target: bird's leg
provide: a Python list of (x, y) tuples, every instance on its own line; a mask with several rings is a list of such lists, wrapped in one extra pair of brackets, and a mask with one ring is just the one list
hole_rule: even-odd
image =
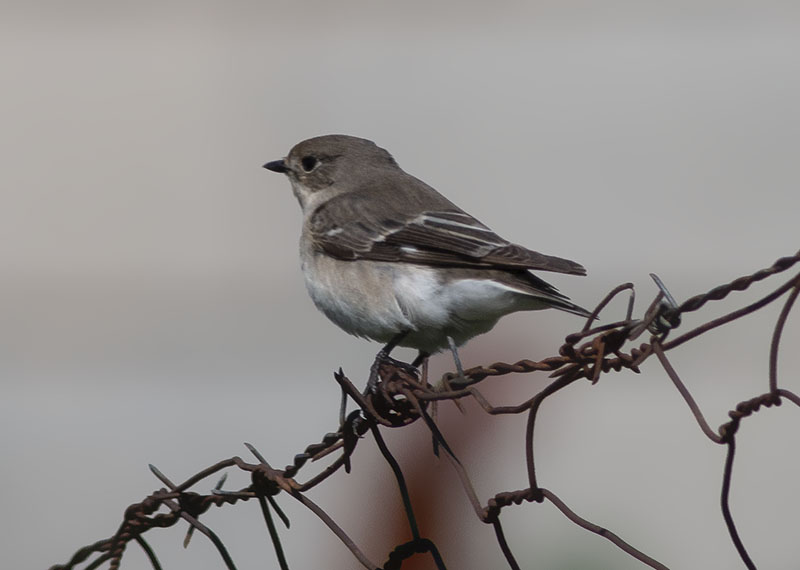
[(381, 362), (388, 362), (400, 368), (407, 369), (411, 366), (397, 360), (389, 357), (390, 352), (407, 336), (410, 331), (406, 330), (399, 333), (388, 342), (377, 354), (371, 367), (366, 389), (366, 393), (374, 393), (378, 382), (378, 377), (379, 367)]
[[(388, 362), (397, 367), (413, 373), (416, 372), (417, 364), (410, 364), (400, 361), (389, 356), (390, 352), (408, 335), (410, 331), (403, 331), (391, 339), (376, 355), (376, 362)], [(416, 363), (416, 358), (414, 362)]]
[[(453, 355), (458, 375), (458, 380), (466, 381), (463, 369), (454, 340), (448, 336), (447, 338), (449, 346)], [(442, 378), (440, 384), (436, 387), (440, 391), (445, 391), (443, 390), (451, 391), (452, 388), (446, 376)], [(462, 414), (466, 413), (463, 406), (458, 399), (454, 399), (453, 402)], [(434, 452), (438, 454), (436, 450), (436, 441), (434, 447)]]
[(418, 370), (422, 364), (421, 373), (422, 371), (421, 382), (424, 387), (427, 385), (428, 375), (428, 359), (430, 355), (429, 353), (420, 350), (416, 358), (412, 361), (411, 366)]
[(417, 356), (411, 364), (413, 367), (417, 368), (431, 355), (428, 353), (420, 350)]
[(464, 374), (462, 365), (458, 354), (456, 345), (452, 337), (447, 336), (447, 340), (454, 359), (459, 379), (466, 382), (466, 378)]

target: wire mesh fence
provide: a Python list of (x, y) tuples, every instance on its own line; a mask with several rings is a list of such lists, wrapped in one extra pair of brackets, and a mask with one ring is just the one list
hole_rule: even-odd
[[(721, 478), (720, 509), (729, 537), (745, 568), (758, 568), (740, 535), (729, 502), (737, 434), (747, 417), (786, 402), (800, 406), (800, 396), (778, 383), (778, 355), (785, 324), (800, 291), (800, 272), (783, 282), (756, 301), (679, 334), (682, 314), (701, 311), (708, 305), (792, 269), (800, 260), (800, 253), (779, 259), (773, 265), (719, 286), (678, 304), (658, 278), (653, 276), (661, 291), (638, 319), (634, 317), (634, 286), (624, 283), (609, 293), (597, 306), (581, 331), (567, 336), (557, 355), (540, 361), (501, 362), (465, 370), (463, 377), (450, 373), (433, 385), (413, 370), (389, 360), (375, 360), (379, 378), (375, 387), (361, 392), (340, 368), (333, 376), (343, 392), (340, 427), (298, 453), (291, 465), (275, 469), (253, 445), (245, 444), (254, 459), (247, 461), (237, 456), (216, 462), (177, 484), (152, 465), (151, 470), (164, 486), (125, 510), (122, 523), (111, 536), (80, 548), (66, 563), (52, 566), (51, 570), (80, 568), (119, 567), (129, 544), (137, 542), (155, 570), (162, 568), (156, 553), (144, 537), (146, 533), (186, 521), (189, 525), (184, 544), (197, 532), (206, 536), (218, 551), (222, 565), (230, 569), (237, 568), (221, 537), (199, 520), (211, 507), (232, 507), (252, 499), (259, 503), (279, 568), (291, 567), (280, 541), (278, 521), (288, 527), (289, 523), (277, 500), (288, 495), (318, 517), (342, 541), (362, 568), (388, 570), (401, 568), (404, 561), (416, 556), (428, 557), (438, 569), (448, 568), (445, 554), (420, 531), (403, 470), (383, 438), (382, 430), (423, 422), (430, 431), (435, 453), (449, 462), (477, 518), (491, 527), (509, 568), (521, 568), (500, 524), (504, 509), (523, 504), (551, 502), (571, 523), (605, 538), (644, 565), (662, 570), (670, 567), (663, 561), (656, 560), (613, 532), (580, 516), (552, 490), (541, 486), (537, 482), (535, 432), (538, 411), (547, 398), (580, 379), (596, 383), (605, 373), (629, 371), (637, 373), (647, 361), (658, 363), (665, 370), (706, 438), (727, 448)], [(689, 389), (667, 356), (668, 352), (710, 331), (755, 312), (783, 298), (783, 304), (771, 334), (768, 369), (764, 388), (748, 399), (732, 406), (728, 421), (715, 430), (708, 423)], [(353, 450), (371, 439), (394, 474), (411, 539), (396, 546), (379, 561), (371, 560), (330, 514), (310, 499), (307, 493), (341, 471), (350, 472)], [(471, 398), (489, 415), (525, 415), (525, 459), (527, 487), (516, 490), (499, 490), (491, 497), (479, 498), (469, 473), (452, 449), (436, 421), (436, 407), (443, 402), (457, 402)], [(493, 406), (478, 387), (492, 378), (513, 373), (531, 374), (549, 372), (550, 384), (515, 405)], [(599, 325), (596, 318), (616, 296), (629, 294), (628, 312), (623, 319)], [(248, 474), (250, 485), (234, 490), (224, 488), (226, 473), (232, 469)], [(305, 479), (299, 478), (309, 464), (328, 457), (327, 465)], [(648, 333), (647, 341), (636, 344), (637, 339)], [(346, 413), (348, 403), (356, 409)]]

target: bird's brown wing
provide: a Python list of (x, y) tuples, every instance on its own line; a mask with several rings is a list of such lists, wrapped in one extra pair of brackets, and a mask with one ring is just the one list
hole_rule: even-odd
[[(311, 236), (316, 246), (330, 255), (343, 260), (365, 260), (399, 262), (438, 266), (522, 270), (527, 269), (579, 275), (585, 275), (585, 269), (576, 262), (539, 253), (507, 241), (470, 215), (462, 211), (437, 193), (437, 209), (429, 210), (411, 196), (408, 204), (393, 208), (387, 203), (377, 206), (373, 196), (369, 200), (361, 193), (346, 193), (328, 200), (313, 213), (310, 220)], [(342, 225), (341, 220), (351, 220)]]

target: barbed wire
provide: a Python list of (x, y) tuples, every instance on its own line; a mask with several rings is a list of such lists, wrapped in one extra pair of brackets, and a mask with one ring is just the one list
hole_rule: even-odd
[[(785, 323), (800, 292), (800, 272), (759, 300), (696, 327), (667, 342), (670, 333), (680, 327), (682, 314), (699, 311), (706, 305), (790, 269), (800, 261), (800, 253), (776, 260), (775, 264), (695, 296), (678, 305), (658, 278), (653, 276), (661, 290), (640, 319), (632, 319), (634, 288), (629, 282), (612, 290), (597, 306), (582, 331), (567, 336), (557, 355), (540, 361), (523, 360), (467, 369), (462, 377), (448, 372), (435, 388), (409, 368), (390, 360), (376, 360), (378, 383), (372, 390), (359, 391), (340, 368), (333, 376), (343, 391), (343, 419), (337, 431), (310, 445), (283, 469), (274, 469), (254, 446), (245, 444), (257, 462), (249, 462), (235, 456), (210, 465), (177, 485), (155, 467), (149, 466), (164, 487), (125, 509), (122, 523), (112, 536), (81, 548), (65, 563), (52, 566), (50, 570), (71, 570), (85, 563), (85, 570), (97, 569), (106, 562), (111, 570), (118, 569), (129, 543), (137, 542), (155, 570), (161, 570), (159, 559), (143, 535), (153, 529), (171, 527), (183, 520), (189, 524), (184, 546), (196, 530), (206, 536), (217, 550), (224, 565), (231, 570), (237, 568), (222, 540), (198, 519), (212, 507), (231, 506), (254, 498), (259, 503), (280, 569), (289, 569), (273, 514), (288, 527), (290, 523), (275, 498), (282, 494), (292, 497), (317, 516), (339, 538), (363, 567), (372, 570), (398, 570), (404, 561), (418, 554), (429, 555), (438, 569), (446, 569), (445, 561), (434, 542), (420, 533), (403, 471), (383, 439), (381, 428), (399, 428), (422, 420), (432, 434), (436, 454), (443, 455), (453, 468), (478, 519), (492, 526), (499, 546), (511, 570), (520, 568), (506, 539), (499, 517), (504, 509), (518, 504), (550, 502), (568, 519), (585, 530), (600, 535), (643, 564), (661, 570), (669, 568), (631, 545), (618, 535), (579, 516), (551, 490), (537, 485), (534, 434), (538, 410), (545, 399), (581, 378), (596, 383), (602, 374), (627, 370), (637, 373), (644, 362), (654, 355), (690, 409), (701, 431), (714, 443), (728, 447), (722, 478), (720, 506), (731, 541), (747, 569), (757, 568), (740, 537), (730, 509), (729, 496), (737, 433), (744, 419), (766, 408), (781, 405), (784, 399), (800, 407), (800, 395), (779, 386), (777, 368), (778, 354)], [(713, 430), (686, 386), (665, 353), (709, 331), (761, 309), (785, 295), (786, 299), (775, 324), (770, 345), (767, 391), (735, 405), (726, 423)], [(329, 515), (305, 494), (342, 469), (349, 473), (353, 451), (368, 432), (395, 476), (412, 539), (394, 547), (381, 565), (370, 559)], [(441, 432), (432, 413), (440, 401), (458, 402), (471, 397), (489, 415), (526, 414), (526, 464), (528, 488), (499, 492), (482, 504), (465, 468)], [(545, 388), (517, 405), (493, 406), (476, 386), (488, 378), (513, 373), (549, 372), (552, 380)], [(630, 295), (626, 319), (594, 327), (595, 318), (615, 297), (627, 291)], [(250, 475), (250, 485), (238, 490), (223, 490), (227, 469), (237, 469)], [(303, 483), (297, 477), (306, 464), (338, 452), (337, 458)], [(222, 476), (210, 492), (201, 493), (189, 490), (222, 472)], [(651, 333), (649, 341), (630, 347), (645, 330)], [(356, 403), (357, 410), (344, 414), (347, 399)], [(164, 506), (168, 512), (156, 512)]]

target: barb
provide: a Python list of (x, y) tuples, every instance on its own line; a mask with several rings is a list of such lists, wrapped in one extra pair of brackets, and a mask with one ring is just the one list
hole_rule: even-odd
[[(171, 499), (167, 499), (162, 503), (166, 506), (173, 512), (185, 520), (193, 527), (209, 538), (217, 549), (226, 566), (230, 570), (236, 570), (236, 567), (227, 550), (223, 543), (215, 533), (205, 525), (200, 522), (190, 511), (197, 512), (198, 505), (193, 496), (189, 494), (182, 493), (177, 496), (181, 499), (177, 502)], [(173, 491), (177, 488), (168, 478), (153, 465), (151, 463), (150, 469), (159, 479)]]
[[(184, 539), (183, 544), (184, 548), (187, 548), (190, 542), (196, 527), (190, 526), (188, 530)], [(217, 491), (221, 490), (227, 478), (227, 473), (223, 473), (213, 491)], [(151, 470), (155, 470), (155, 467), (151, 465)]]
[[(445, 568), (444, 558), (432, 539), (422, 537), (402, 468), (387, 447), (379, 428), (401, 428), (422, 420), (451, 465), (478, 519), (492, 527), (500, 550), (510, 569), (520, 569), (499, 519), (504, 507), (550, 501), (566, 518), (587, 531), (605, 537), (623, 551), (652, 568), (665, 570), (666, 566), (624, 541), (615, 533), (577, 515), (551, 490), (540, 487), (536, 475), (534, 436), (537, 414), (545, 399), (583, 378), (594, 384), (612, 372), (637, 372), (654, 355), (685, 402), (704, 435), (714, 443), (728, 447), (722, 478), (720, 508), (734, 548), (747, 568), (756, 568), (737, 529), (729, 503), (737, 434), (744, 420), (766, 408), (780, 406), (785, 400), (800, 408), (800, 395), (779, 385), (778, 356), (785, 325), (800, 293), (800, 274), (795, 275), (758, 300), (698, 326), (666, 342), (665, 337), (680, 326), (680, 315), (701, 310), (710, 302), (719, 301), (795, 266), (800, 260), (800, 253), (779, 259), (769, 267), (741, 277), (678, 304), (660, 280), (654, 276), (660, 290), (639, 319), (633, 319), (634, 287), (629, 283), (618, 286), (600, 301), (582, 330), (566, 337), (556, 356), (538, 360), (523, 359), (513, 363), (499, 362), (466, 370), (462, 378), (450, 373), (443, 376), (440, 391), (420, 380), (407, 365), (378, 357), (370, 368), (370, 388), (361, 393), (340, 368), (333, 376), (344, 394), (338, 430), (324, 435), (319, 442), (310, 444), (282, 469), (273, 469), (260, 452), (246, 443), (258, 463), (250, 463), (236, 456), (212, 464), (177, 485), (152, 465), (152, 473), (166, 486), (125, 509), (122, 523), (112, 536), (79, 549), (65, 564), (52, 566), (52, 570), (101, 567), (118, 568), (130, 541), (140, 545), (155, 570), (161, 570), (156, 554), (142, 536), (156, 528), (172, 527), (182, 520), (188, 521), (187, 542), (196, 528), (213, 542), (227, 568), (236, 568), (220, 538), (198, 520), (211, 507), (231, 506), (257, 498), (281, 569), (289, 568), (272, 515), (273, 510), (288, 528), (289, 521), (276, 502), (276, 496), (284, 492), (313, 512), (347, 546), (362, 567), (379, 570), (328, 513), (304, 494), (342, 470), (349, 472), (354, 450), (368, 430), (395, 477), (413, 540), (399, 544), (387, 553), (383, 570), (395, 570), (415, 554), (430, 554), (439, 570)], [(665, 354), (711, 330), (759, 310), (787, 294), (771, 337), (768, 368), (768, 391), (737, 404), (717, 431), (712, 429), (686, 383)], [(497, 492), (483, 505), (470, 476), (427, 408), (429, 404), (444, 401), (456, 402), (473, 399), (487, 415), (526, 414), (525, 448), (527, 489)], [(552, 381), (517, 404), (493, 406), (477, 386), (488, 379), (513, 373), (527, 374), (547, 372)], [(630, 299), (624, 319), (606, 324), (596, 324), (596, 319), (616, 296), (630, 290)], [(240, 490), (222, 490), (226, 470), (237, 470), (250, 474), (251, 484)], [(326, 457), (328, 463), (302, 483), (295, 480), (301, 470)], [(222, 472), (224, 477), (206, 493), (190, 490)], [(653, 334), (648, 341), (634, 347), (633, 341), (648, 330)], [(346, 415), (346, 398), (352, 399), (359, 408)]]

